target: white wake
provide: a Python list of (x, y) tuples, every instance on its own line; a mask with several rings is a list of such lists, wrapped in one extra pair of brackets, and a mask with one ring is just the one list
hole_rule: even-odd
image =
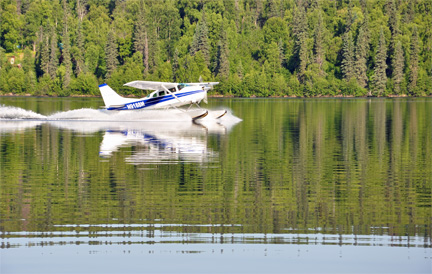
[(46, 116), (39, 114), (29, 110), (27, 110), (17, 107), (8, 106), (0, 105), (0, 119), (13, 119), (17, 120), (28, 119), (35, 119), (42, 120), (47, 118)]
[[(122, 111), (109, 111), (105, 109), (98, 109), (84, 108), (66, 111), (57, 112), (46, 116), (35, 112), (17, 107), (0, 105), (0, 120), (5, 121), (38, 121), (43, 122), (47, 121), (54, 122), (82, 121), (97, 122), (167, 122), (192, 122), (190, 115), (178, 109), (158, 110), (144, 110)], [(210, 114), (205, 118), (197, 121), (199, 123), (203, 124), (214, 123), (223, 124), (229, 127), (240, 122), (241, 119), (233, 115), (231, 111), (228, 111), (224, 117), (217, 119), (212, 119)], [(219, 114), (220, 110), (209, 110), (210, 113), (214, 111)]]
[(91, 121), (145, 121), (149, 122), (156, 121), (190, 121), (190, 116), (176, 109), (164, 110), (145, 110), (123, 111), (108, 111), (104, 109), (97, 109), (85, 108), (59, 112), (47, 116), (36, 113), (32, 111), (16, 107), (0, 105), (0, 119), (5, 120), (27, 120), (58, 121), (76, 120)]

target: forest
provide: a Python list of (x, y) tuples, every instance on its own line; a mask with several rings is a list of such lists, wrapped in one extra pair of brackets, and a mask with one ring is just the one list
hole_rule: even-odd
[(187, 82), (216, 81), (221, 82), (210, 94), (243, 97), (294, 97), (349, 96), (432, 96), (432, 1), (428, 0), (163, 0), (1, 0), (0, 5), (0, 95), (60, 96), (81, 95), (90, 96), (99, 94), (98, 84), (106, 83), (124, 95), (141, 96), (143, 91), (123, 87), (124, 83), (135, 80)]

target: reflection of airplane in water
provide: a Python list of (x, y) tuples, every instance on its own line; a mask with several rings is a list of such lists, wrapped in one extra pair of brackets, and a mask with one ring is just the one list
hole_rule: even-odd
[(204, 131), (196, 131), (194, 134), (184, 135), (178, 133), (172, 135), (162, 132), (154, 132), (150, 133), (146, 132), (131, 130), (126, 131), (106, 131), (100, 146), (100, 157), (110, 157), (116, 151), (123, 147), (130, 146), (134, 146), (135, 150), (130, 157), (126, 158), (127, 161), (135, 164), (144, 163), (162, 163), (167, 161), (198, 162), (205, 162), (218, 155), (207, 148), (207, 137)]
[[(110, 157), (114, 153), (124, 147), (134, 146), (135, 151), (130, 156), (126, 158), (126, 161), (136, 164), (151, 163), (163, 163), (168, 161), (195, 162), (208, 162), (218, 154), (207, 148), (207, 144), (208, 132), (207, 128), (194, 124), (186, 125), (182, 123), (175, 124), (173, 128), (173, 123), (141, 123), (142, 127), (138, 128), (134, 127), (121, 126), (114, 130), (106, 130), (100, 146), (100, 156), (106, 158)], [(222, 130), (216, 133), (221, 134)]]
[(227, 128), (221, 124), (217, 123), (207, 123), (207, 127), (196, 123), (173, 122), (96, 122), (53, 121), (49, 123), (59, 128), (68, 129), (78, 132), (87, 133), (105, 131), (100, 147), (99, 155), (103, 158), (108, 158), (121, 149), (127, 147), (133, 147), (132, 154), (125, 160), (133, 164), (151, 163), (160, 163), (168, 161), (206, 162), (218, 154), (207, 148), (207, 141), (209, 134), (223, 135), (227, 132)]
[(205, 126), (197, 123), (174, 122), (133, 122), (101, 121), (95, 122), (78, 120), (62, 121), (0, 121), (0, 133), (8, 133), (22, 131), (46, 124), (57, 128), (69, 130), (84, 134), (92, 134), (98, 132), (105, 132), (101, 141), (99, 155), (103, 158), (108, 158), (121, 149), (127, 147), (134, 147), (130, 156), (126, 157), (126, 161), (135, 164), (149, 164), (173, 162), (196, 162), (201, 163), (213, 161), (218, 154), (207, 147), (207, 140), (209, 135), (223, 135), (227, 133), (227, 128), (221, 124), (207, 122)]

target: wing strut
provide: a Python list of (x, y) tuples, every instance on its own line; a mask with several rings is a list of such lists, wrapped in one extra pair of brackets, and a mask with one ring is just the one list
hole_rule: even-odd
[(183, 103), (183, 101), (182, 101), (173, 93), (163, 85), (161, 85), (165, 91), (174, 96), (179, 102)]

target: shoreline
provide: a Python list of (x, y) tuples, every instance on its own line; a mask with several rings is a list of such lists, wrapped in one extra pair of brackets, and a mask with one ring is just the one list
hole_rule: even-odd
[[(432, 97), (432, 95), (420, 96), (410, 96), (405, 94), (399, 95), (375, 96), (365, 96), (343, 95), (337, 95), (333, 96), (327, 95), (321, 95), (308, 97), (296, 96), (292, 95), (292, 96), (287, 95), (283, 96), (279, 96), (259, 97), (253, 95), (249, 97), (239, 97), (232, 95), (209, 94), (208, 97), (211, 98), (235, 98), (254, 99), (258, 99), (273, 98), (277, 99), (286, 98), (292, 98), (303, 99), (310, 98), (308, 99), (317, 98), (427, 98)], [(53, 98), (103, 98), (99, 95), (71, 95), (62, 97), (58, 96), (39, 95), (25, 94), (15, 94), (9, 93), (7, 94), (0, 94), (0, 97), (30, 97)], [(131, 95), (127, 95), (123, 97), (130, 98), (142, 98), (140, 97)]]

